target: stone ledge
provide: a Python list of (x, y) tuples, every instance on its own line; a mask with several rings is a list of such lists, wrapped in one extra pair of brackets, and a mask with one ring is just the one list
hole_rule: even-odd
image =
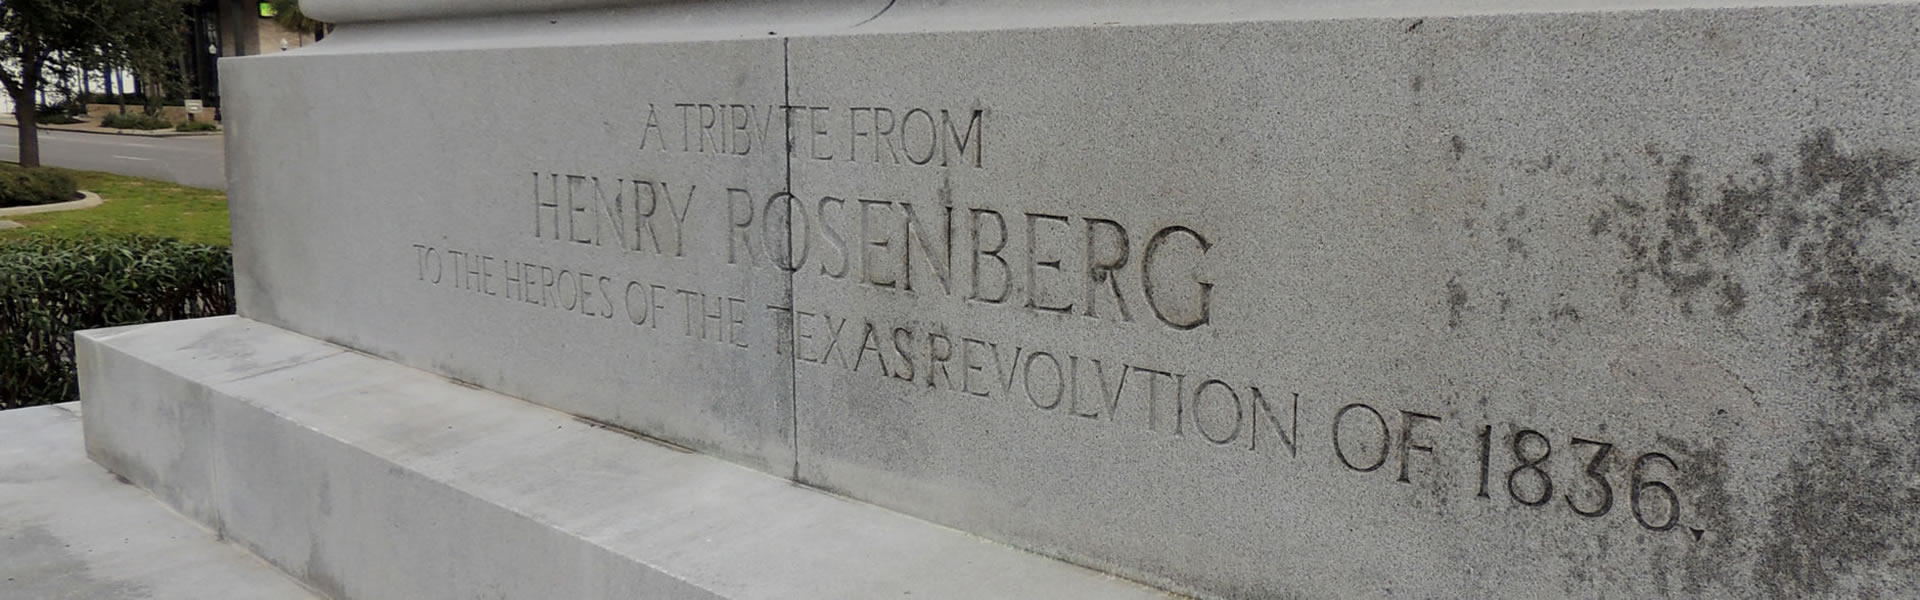
[(0, 411), (0, 524), (0, 598), (242, 598), (307, 599), (318, 598), (289, 579), (171, 511), (135, 487), (124, 485), (84, 457), (77, 403)]
[(913, 597), (918, 598), (1038, 597), (1157, 598), (1164, 593), (706, 457), (645, 441), (570, 416), (235, 316), (80, 332), (77, 337), (89, 454), (103, 464), (329, 596), (362, 598), (576, 597), (785, 598)]

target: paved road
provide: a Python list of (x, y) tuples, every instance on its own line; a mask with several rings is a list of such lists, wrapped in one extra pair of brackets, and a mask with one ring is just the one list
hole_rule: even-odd
[[(40, 130), (42, 164), (69, 168), (100, 171), (165, 180), (190, 186), (225, 189), (223, 136), (203, 136), (163, 138)], [(0, 127), (0, 160), (17, 161), (17, 131), (11, 126)]]

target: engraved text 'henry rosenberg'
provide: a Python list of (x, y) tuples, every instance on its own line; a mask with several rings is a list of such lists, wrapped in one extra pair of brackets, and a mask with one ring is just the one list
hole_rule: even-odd
[(827, 195), (803, 199), (783, 190), (763, 196), (741, 187), (709, 192), (691, 184), (534, 171), (532, 193), (534, 236), (674, 257), (686, 256), (690, 215), (703, 211), (695, 206), (723, 205), (727, 264), (778, 269), (882, 289), (963, 296), (968, 302), (1022, 307), (1039, 312), (1135, 321), (1136, 306), (1145, 305), (1156, 319), (1174, 329), (1192, 329), (1209, 323), (1213, 284), (1199, 276), (1200, 264), (1214, 243), (1193, 228), (1174, 224), (1141, 236), (1114, 219)]

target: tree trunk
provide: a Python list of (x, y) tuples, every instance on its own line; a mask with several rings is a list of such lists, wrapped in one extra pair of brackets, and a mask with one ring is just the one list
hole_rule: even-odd
[(126, 113), (126, 106), (125, 99), (126, 91), (124, 85), (120, 85), (121, 72), (118, 66), (110, 68), (110, 76), (107, 81), (108, 93), (114, 96), (118, 105), (118, 111), (121, 115)]
[(41, 165), (37, 132), (37, 106), (35, 102), (35, 91), (23, 83), (20, 90), (14, 96), (14, 113), (17, 123), (18, 162), (23, 167), (37, 167)]

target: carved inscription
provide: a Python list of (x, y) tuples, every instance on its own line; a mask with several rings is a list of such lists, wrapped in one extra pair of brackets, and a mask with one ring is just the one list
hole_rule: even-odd
[(645, 126), (637, 146), (640, 151), (698, 153), (739, 156), (781, 152), (786, 146), (789, 158), (902, 166), (955, 167), (984, 168), (985, 109), (862, 106), (846, 107), (686, 102), (666, 104), (648, 103)]
[(598, 320), (623, 321), (650, 334), (666, 333), (742, 349), (749, 348), (747, 300), (701, 290), (694, 286), (679, 286), (560, 265), (540, 263), (475, 251), (413, 244), (416, 282)]
[(854, 194), (802, 198), (787, 192), (760, 193), (744, 188), (708, 189), (674, 180), (532, 171), (529, 232), (535, 239), (618, 249), (655, 257), (685, 258), (691, 246), (725, 257), (727, 265), (753, 269), (770, 269), (903, 294), (947, 296), (970, 303), (1125, 322), (1148, 319), (1179, 330), (1198, 328), (1209, 322), (1213, 285), (1199, 275), (1214, 242), (1195, 228), (1177, 225), (1145, 230), (1115, 218), (998, 209), (985, 206), (957, 206), (950, 201), (864, 198)]
[[(1483, 424), (1476, 428), (1472, 446), (1461, 443), (1463, 436), (1447, 434), (1447, 417), (1411, 410), (1384, 410), (1368, 403), (1347, 403), (1334, 410), (1327, 430), (1331, 454), (1340, 466), (1351, 473), (1382, 474), (1401, 484), (1434, 483), (1452, 471), (1422, 468), (1436, 464), (1444, 453), (1456, 458), (1472, 456), (1477, 476), (1472, 482), (1439, 481), (1444, 487), (1472, 493), (1475, 499), (1546, 511), (1564, 510), (1567, 514), (1594, 519), (1621, 514), (1648, 531), (1685, 530), (1697, 541), (1710, 529), (1704, 523), (1686, 523), (1679, 481), (1686, 479), (1683, 465), (1669, 454), (1654, 451), (1637, 454), (1630, 460), (1615, 457), (1615, 444), (1570, 434), (1558, 443), (1547, 433), (1522, 426)], [(1624, 504), (1627, 510), (1616, 512), (1616, 506)]]
[[(947, 393), (958, 399), (978, 399), (1060, 415), (1126, 425), (1173, 438), (1199, 439), (1210, 445), (1254, 450), (1284, 446), (1287, 457), (1297, 455), (1298, 395), (1271, 396), (1255, 380), (1136, 363), (1059, 348), (1012, 344), (938, 324), (929, 326), (881, 322), (860, 316), (768, 305), (770, 318), (793, 323), (792, 357), (798, 362)], [(776, 350), (787, 355), (786, 345)]]
[[(690, 173), (648, 172), (644, 163), (628, 173), (582, 173), (556, 167), (514, 169), (503, 176), (501, 189), (515, 191), (513, 223), (536, 248), (586, 249), (633, 259), (617, 268), (588, 269), (487, 250), (412, 244), (415, 281), (441, 289), (629, 328), (637, 335), (684, 339), (728, 352), (772, 352), (808, 369), (829, 369), (896, 389), (902, 398), (930, 394), (1079, 424), (1130, 429), (1162, 443), (1237, 452), (1292, 469), (1322, 469), (1496, 503), (1518, 510), (1635, 524), (1648, 532), (1688, 531), (1696, 541), (1709, 529), (1685, 504), (1686, 464), (1655, 449), (1619, 447), (1596, 436), (1548, 432), (1513, 424), (1467, 424), (1443, 411), (1311, 398), (1260, 376), (1126, 358), (1111, 350), (1010, 342), (957, 323), (898, 320), (834, 308), (757, 304), (741, 296), (620, 271), (695, 260), (701, 269), (758, 270), (899, 296), (902, 301), (933, 302), (1144, 327), (1203, 343), (1213, 322), (1214, 283), (1205, 275), (1219, 240), (1200, 226), (1046, 209), (1046, 202), (1010, 202), (1017, 210), (932, 189), (917, 197), (883, 197), (854, 190), (794, 191), (705, 184)], [(637, 156), (664, 151), (738, 157), (783, 150), (791, 160), (831, 161), (892, 167), (985, 168), (986, 109), (791, 106), (726, 103), (649, 103)]]

